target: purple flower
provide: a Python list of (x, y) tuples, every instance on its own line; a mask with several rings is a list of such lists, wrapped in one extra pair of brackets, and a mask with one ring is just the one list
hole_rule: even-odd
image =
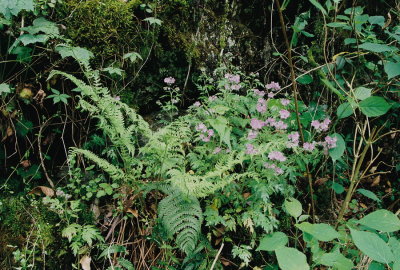
[(256, 107), (256, 110), (261, 113), (267, 112), (266, 111), (267, 108), (265, 104), (260, 104), (259, 102)]
[(329, 149), (335, 148), (336, 146), (337, 138), (335, 137), (326, 136), (325, 139), (326, 147)]
[(200, 139), (204, 142), (209, 142), (210, 141), (210, 137), (208, 136), (207, 138), (204, 134), (200, 134)]
[(273, 82), (273, 81), (269, 84), (268, 84), (265, 86), (267, 89), (280, 90), (281, 88), (279, 84), (280, 83)]
[(311, 126), (313, 127), (317, 130), (319, 130), (320, 126), (320, 122), (316, 120), (314, 120), (311, 122)]
[(114, 99), (118, 101), (120, 101), (120, 96), (115, 96)]
[(307, 151), (311, 151), (310, 152), (314, 150), (315, 148), (315, 143), (313, 143), (305, 142), (303, 145), (303, 149)]
[(216, 101), (214, 100), (218, 99), (218, 97), (214, 95), (209, 97), (209, 101)]
[(279, 168), (281, 167), (276, 167), (275, 169), (275, 173), (278, 175), (280, 175), (284, 173), (283, 169)]
[(202, 104), (198, 101), (197, 101), (192, 105), (195, 107), (200, 107), (201, 105)]
[(257, 89), (253, 89), (254, 94), (258, 96), (262, 97), (266, 94), (265, 93), (264, 91), (261, 91)]
[(277, 151), (273, 151), (268, 154), (268, 158), (271, 160), (275, 160), (283, 162), (286, 161), (286, 157), (284, 156), (282, 152)]
[(262, 129), (265, 124), (264, 122), (255, 118), (251, 119), (251, 124), (250, 122), (251, 127), (255, 130)]
[(238, 84), (240, 81), (240, 77), (239, 75), (235, 75), (228, 73), (226, 75), (225, 73), (225, 78), (229, 80), (230, 82)]
[(251, 144), (246, 144), (246, 154), (253, 155), (253, 154), (257, 154), (258, 152), (255, 148), (254, 150), (254, 146)]
[(213, 154), (217, 154), (221, 152), (223, 150), (219, 147), (216, 147), (213, 152)]
[(268, 94), (269, 99), (270, 98), (274, 98), (275, 94), (271, 92), (269, 93)]
[(288, 147), (294, 147), (298, 146), (299, 142), (299, 138), (300, 136), (298, 132), (293, 132), (295, 133), (288, 134), (288, 138), (289, 142), (288, 143)]
[(200, 123), (194, 128), (198, 131), (207, 132), (207, 127), (202, 123)]
[(214, 130), (213, 129), (209, 129), (207, 132), (209, 137), (215, 136), (214, 135)]
[(270, 117), (268, 117), (265, 122), (265, 125), (270, 126), (274, 126), (276, 121), (274, 118)]
[(258, 134), (258, 132), (253, 130), (250, 130), (247, 137), (248, 140), (251, 140), (256, 138)]
[(311, 122), (311, 126), (315, 128), (317, 132), (326, 131), (329, 129), (329, 125), (331, 122), (331, 121), (328, 117), (321, 122), (314, 120)]
[(288, 106), (286, 105), (290, 104), (290, 100), (286, 99), (281, 99), (281, 104), (284, 106)]
[(167, 85), (171, 85), (175, 83), (175, 78), (171, 77), (167, 77), (164, 79), (164, 83), (169, 84)]
[(290, 112), (287, 110), (282, 109), (282, 110), (279, 111), (280, 115), (281, 120), (282, 119), (286, 119), (290, 116)]
[(241, 85), (239, 84), (233, 84), (235, 85), (231, 85), (231, 89), (236, 91), (240, 89), (241, 87)]
[(286, 130), (288, 127), (288, 125), (282, 121), (277, 121), (279, 122), (275, 122), (274, 124), (270, 124), (273, 125), (276, 129), (281, 130)]

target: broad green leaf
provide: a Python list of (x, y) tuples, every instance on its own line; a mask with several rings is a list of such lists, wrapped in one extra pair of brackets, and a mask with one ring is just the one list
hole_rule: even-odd
[(329, 136), (337, 139), (335, 148), (329, 149), (329, 154), (332, 159), (334, 162), (336, 161), (343, 156), (345, 149), (346, 146), (343, 138), (340, 134), (336, 133), (333, 134)]
[(353, 114), (353, 109), (350, 103), (349, 102), (345, 102), (338, 106), (337, 111), (337, 115), (339, 119), (342, 119), (347, 117)]
[(364, 100), (359, 103), (360, 111), (361, 109), (362, 113), (368, 117), (375, 117), (383, 115), (387, 113), (391, 107), (389, 103), (382, 97), (374, 96), (372, 96)]
[(305, 255), (301, 252), (296, 249), (292, 248), (283, 247), (283, 248), (278, 249), (275, 251), (277, 258), (279, 266), (282, 270), (309, 270), (310, 268), (307, 262), (307, 259)]
[(317, 0), (309, 0), (311, 4), (312, 4), (318, 9), (326, 16), (328, 15), (326, 10), (323, 7)]
[(330, 27), (334, 28), (338, 28), (342, 27), (347, 26), (347, 23), (343, 22), (331, 22), (333, 23), (328, 23), (327, 26)]
[(333, 182), (332, 185), (332, 189), (338, 194), (339, 194), (343, 193), (345, 189), (344, 189), (343, 185), (339, 184), (340, 183)]
[(370, 16), (368, 20), (369, 23), (372, 24), (376, 24), (383, 27), (385, 24), (385, 18), (382, 16)]
[(9, 53), (17, 55), (17, 60), (21, 62), (30, 62), (31, 60), (31, 55), (32, 49), (28, 47), (18, 46), (16, 47)]
[(376, 195), (376, 194), (368, 190), (364, 189), (357, 189), (357, 193), (358, 192), (363, 195), (375, 201), (379, 202), (381, 201)]
[(226, 118), (220, 116), (216, 118), (208, 120), (210, 124), (216, 131), (220, 137), (220, 141), (225, 143), (229, 148), (231, 148), (231, 144), (230, 140), (231, 130), (232, 129), (229, 125), (229, 123)]
[(359, 87), (355, 89), (354, 94), (355, 98), (359, 100), (363, 100), (371, 96), (371, 93), (372, 89), (367, 88), (363, 87)]
[(382, 264), (374, 261), (368, 266), (368, 270), (384, 270), (386, 269), (385, 265)]
[(340, 270), (349, 270), (353, 269), (354, 266), (351, 260), (342, 255), (342, 254), (338, 252), (334, 252), (332, 253), (326, 253), (322, 255), (318, 261), (318, 263), (319, 263), (326, 266), (333, 267), (333, 269)]
[(333, 228), (330, 225), (322, 223), (316, 224), (312, 224), (308, 222), (302, 222), (304, 223), (294, 225), (302, 231), (307, 233), (311, 235), (315, 238), (320, 241), (331, 241), (336, 238), (340, 236), (338, 232)]
[(53, 22), (46, 20), (43, 16), (39, 18), (35, 19), (32, 26), (29, 26), (21, 28), (21, 30), (26, 31), (33, 35), (34, 35), (41, 32), (46, 34), (55, 36), (59, 35), (59, 30), (57, 25)]
[(400, 75), (400, 63), (388, 62), (384, 65), (384, 69), (387, 75), (388, 75), (388, 79), (394, 78), (395, 77), (399, 75)]
[(25, 34), (21, 36), (20, 35), (19, 40), (24, 44), (22, 45), (26, 46), (30, 44), (39, 43), (45, 43), (48, 39), (49, 37), (46, 35), (41, 34), (39, 35)]
[(22, 10), (29, 11), (34, 11), (34, 0), (0, 0), (0, 14), (3, 14), (6, 19), (10, 19), (12, 15), (13, 16), (17, 16)]
[(60, 54), (62, 58), (71, 57), (72, 57), (78, 61), (88, 63), (91, 58), (94, 57), (93, 53), (88, 50), (84, 48), (78, 47), (72, 47), (68, 45), (58, 45), (55, 50)]
[(123, 75), (124, 70), (116, 67), (106, 67), (108, 68), (104, 68), (103, 71), (107, 72), (111, 75), (116, 75), (120, 77), (124, 76)]
[(142, 21), (146, 21), (150, 23), (150, 25), (156, 24), (160, 26), (161, 26), (162, 22), (161, 20), (154, 17), (150, 17), (146, 18)]
[(260, 240), (260, 244), (256, 251), (258, 251), (262, 250), (263, 251), (273, 251), (277, 249), (285, 246), (288, 242), (288, 237), (282, 232), (274, 232), (274, 233), (266, 235)]
[(398, 50), (397, 48), (383, 44), (373, 43), (368, 42), (360, 45), (359, 44), (359, 48), (369, 51), (377, 53), (388, 52), (393, 52)]
[(357, 222), (363, 225), (367, 226), (373, 229), (383, 232), (394, 232), (400, 230), (400, 220), (396, 215), (391, 212), (387, 210), (382, 209), (373, 212), (364, 217), (360, 220)]
[(387, 243), (386, 243), (376, 234), (370, 232), (358, 231), (350, 228), (351, 233), (354, 243), (364, 254), (368, 256), (375, 261), (387, 264), (395, 260), (392, 252)]
[(305, 75), (304, 75), (298, 78), (297, 81), (298, 82), (301, 84), (306, 85), (311, 83), (312, 81), (313, 83), (313, 77), (311, 75), (307, 74)]
[(135, 52), (130, 52), (132, 53), (128, 53), (123, 56), (123, 59), (128, 59), (133, 63), (137, 61), (138, 59), (143, 60), (143, 59), (139, 53)]
[(389, 245), (394, 255), (394, 257), (400, 259), (400, 241), (397, 239), (393, 237), (391, 237), (388, 242)]
[(400, 258), (397, 258), (397, 259), (393, 265), (392, 270), (400, 270)]
[(300, 202), (296, 199), (294, 198), (288, 198), (290, 199), (286, 199), (284, 203), (284, 206), (287, 212), (288, 213), (295, 218), (299, 217), (302, 213), (302, 206)]

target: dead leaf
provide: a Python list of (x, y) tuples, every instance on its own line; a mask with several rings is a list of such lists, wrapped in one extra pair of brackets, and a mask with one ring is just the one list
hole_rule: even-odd
[(8, 127), (6, 133), (8, 138), (9, 137), (13, 135), (13, 133), (14, 133), (12, 128), (10, 127)]
[(377, 166), (373, 166), (369, 171), (371, 173), (375, 173), (376, 169), (377, 171)]
[(29, 167), (31, 164), (32, 163), (28, 160), (25, 160), (19, 163), (25, 168)]
[(244, 193), (242, 195), (244, 199), (246, 199), (252, 194), (248, 192)]
[(360, 206), (365, 209), (368, 207), (363, 203), (360, 203)]
[(34, 188), (27, 194), (33, 194), (40, 195), (42, 193), (47, 196), (52, 197), (56, 194), (55, 193), (54, 190), (48, 187), (44, 186), (38, 186)]
[(128, 208), (126, 212), (129, 213), (130, 213), (137, 218), (138, 218), (138, 210), (130, 208)]
[(328, 178), (324, 177), (326, 178), (319, 178), (315, 181), (315, 185), (319, 185), (318, 186), (325, 184), (328, 180)]
[(82, 257), (80, 261), (80, 263), (82, 267), (83, 270), (91, 270), (90, 264), (91, 262), (91, 257), (87, 255), (86, 255)]
[(229, 266), (231, 263), (229, 261), (222, 258), (220, 259), (222, 260), (220, 260), (223, 265), (225, 266)]
[(386, 182), (389, 187), (393, 186), (392, 185), (390, 181), (388, 181)]
[(379, 175), (375, 177), (372, 182), (371, 187), (373, 187), (379, 185), (380, 181), (380, 175)]

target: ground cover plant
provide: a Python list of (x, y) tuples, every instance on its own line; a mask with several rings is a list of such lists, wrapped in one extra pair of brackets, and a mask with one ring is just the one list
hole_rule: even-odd
[[(0, 93), (1, 97), (0, 202), (0, 268), (5, 269), (280, 269), (286, 270), (319, 269), (400, 269), (399, 128), (398, 112), (399, 104), (399, 2), (381, 0), (378, 5), (367, 2), (331, 0), (295, 2), (288, 0), (242, 2), (238, 1), (139, 1), (97, 0), (84, 1), (0, 0)], [(258, 57), (252, 51), (262, 48)]]

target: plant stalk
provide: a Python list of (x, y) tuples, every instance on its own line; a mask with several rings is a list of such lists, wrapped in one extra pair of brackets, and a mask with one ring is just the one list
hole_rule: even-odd
[[(292, 51), (291, 46), (289, 42), (286, 30), (284, 18), (282, 12), (281, 6), (279, 0), (275, 0), (276, 5), (278, 10), (280, 22), (286, 46), (288, 53), (288, 62), (290, 70), (290, 75), (292, 83), (292, 90), (294, 99), (296, 118), (297, 123), (302, 143), (305, 143), (304, 136), (302, 126), (300, 120), (299, 114), (298, 97), (298, 92), (296, 79), (292, 57)], [(315, 223), (315, 209), (314, 194), (312, 176), (310, 172), (308, 164), (306, 164), (306, 172), (308, 180), (309, 189), (311, 201), (311, 205), (312, 219)]]

